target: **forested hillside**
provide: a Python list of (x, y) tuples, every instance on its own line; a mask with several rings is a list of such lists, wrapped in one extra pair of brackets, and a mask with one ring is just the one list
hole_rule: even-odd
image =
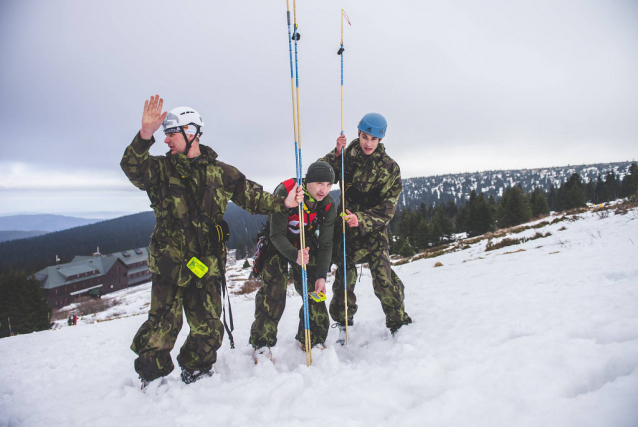
[[(75, 255), (89, 255), (93, 253), (99, 248), (101, 253), (110, 253), (140, 247), (148, 246), (155, 221), (153, 212), (143, 212), (93, 224), (47, 234), (41, 236), (10, 241), (0, 243), (0, 270), (15, 269), (23, 270), (31, 273), (50, 265), (54, 265), (56, 254), (62, 263), (69, 262)], [(250, 243), (265, 220), (265, 216), (259, 215), (252, 215), (231, 203), (226, 211), (225, 218), (229, 225), (232, 234), (227, 246), (233, 249), (239, 245), (243, 246)]]
[(405, 207), (417, 209), (422, 203), (426, 206), (432, 205), (436, 207), (445, 204), (450, 201), (459, 206), (468, 201), (472, 191), (478, 194), (482, 193), (487, 199), (490, 195), (496, 199), (501, 198), (507, 189), (516, 186), (520, 186), (524, 193), (528, 193), (535, 189), (539, 189), (545, 192), (549, 192), (552, 186), (558, 188), (574, 174), (578, 174), (581, 179), (585, 184), (602, 180), (607, 180), (610, 174), (615, 181), (620, 183), (629, 172), (632, 162), (618, 162), (614, 163), (541, 168), (517, 170), (502, 170), (408, 178), (403, 178), (403, 192), (399, 200), (399, 211)]

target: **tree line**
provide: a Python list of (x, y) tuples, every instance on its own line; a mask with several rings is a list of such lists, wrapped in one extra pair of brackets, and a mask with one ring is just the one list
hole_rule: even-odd
[(390, 224), (390, 253), (406, 256), (411, 256), (417, 251), (428, 249), (453, 241), (456, 233), (465, 233), (470, 237), (480, 235), (497, 229), (515, 226), (545, 215), (552, 211), (562, 211), (586, 206), (587, 202), (598, 204), (638, 194), (638, 165), (632, 163), (629, 172), (621, 181), (613, 171), (586, 184), (577, 173), (572, 174), (564, 183), (557, 187), (552, 185), (547, 192), (537, 187), (526, 194), (519, 185), (508, 188), (498, 200), (492, 195), (487, 196), (473, 189), (466, 203), (459, 206), (451, 200), (438, 206), (421, 204), (417, 209), (404, 209), (396, 213)]

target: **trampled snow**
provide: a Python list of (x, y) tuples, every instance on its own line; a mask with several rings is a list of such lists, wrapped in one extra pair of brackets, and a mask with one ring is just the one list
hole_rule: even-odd
[[(551, 236), (487, 252), (483, 240), (468, 249), (395, 267), (406, 288), (406, 309), (416, 323), (404, 328), (393, 338), (385, 327), (380, 305), (372, 291), (370, 274), (365, 268), (357, 289), (359, 307), (348, 348), (335, 345), (337, 330), (331, 328), (325, 351), (314, 350), (312, 367), (305, 366), (305, 356), (294, 340), (301, 298), (291, 292), (279, 332), (279, 344), (273, 348), (274, 364), (265, 360), (255, 365), (247, 342), (254, 309), (254, 295), (233, 297), (236, 350), (224, 342), (212, 377), (184, 386), (177, 370), (142, 393), (133, 365), (135, 355), (128, 349), (134, 334), (146, 317), (141, 315), (8, 338), (0, 340), (0, 426), (385, 426), (638, 426), (638, 213), (635, 209), (625, 215), (584, 213), (575, 221), (565, 221), (513, 236), (518, 237), (550, 232)], [(151, 294), (147, 284), (121, 298), (129, 304), (118, 308), (127, 315), (144, 311)], [(174, 360), (188, 330), (186, 323), (173, 353)]]

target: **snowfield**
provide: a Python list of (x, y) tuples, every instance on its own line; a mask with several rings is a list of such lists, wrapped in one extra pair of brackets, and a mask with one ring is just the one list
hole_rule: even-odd
[[(372, 289), (369, 271), (364, 268), (362, 280), (356, 284), (359, 306), (348, 348), (334, 345), (338, 332), (331, 328), (325, 351), (313, 350), (313, 366), (305, 367), (305, 356), (294, 340), (301, 297), (291, 292), (279, 331), (279, 343), (273, 350), (274, 364), (265, 360), (255, 365), (247, 342), (254, 309), (254, 294), (233, 297), (236, 349), (231, 350), (226, 339), (211, 377), (187, 386), (180, 381), (177, 369), (162, 382), (156, 381), (144, 392), (140, 391), (129, 345), (142, 321), (150, 296), (150, 285), (144, 285), (119, 296), (128, 305), (115, 307), (127, 316), (117, 320), (89, 323), (0, 340), (0, 426), (397, 426), (571, 426), (638, 427), (638, 212), (635, 208), (624, 215), (588, 212), (558, 223), (507, 237), (531, 237), (537, 232), (552, 235), (487, 252), (485, 239), (467, 249), (394, 267), (406, 286), (406, 309), (415, 322), (392, 337), (384, 325), (384, 316)], [(185, 324), (173, 354), (174, 360), (189, 328)]]

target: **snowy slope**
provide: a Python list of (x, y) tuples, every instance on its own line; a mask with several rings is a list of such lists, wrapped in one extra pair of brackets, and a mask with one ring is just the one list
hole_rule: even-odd
[[(0, 426), (325, 426), (330, 425), (359, 426), (604, 426), (627, 427), (638, 426), (638, 212), (634, 210), (625, 215), (584, 213), (575, 221), (565, 221), (521, 234), (529, 237), (538, 231), (552, 236), (487, 252), (483, 240), (468, 249), (395, 267), (406, 285), (406, 307), (415, 322), (393, 338), (384, 327), (384, 317), (373, 293), (368, 270), (357, 285), (360, 310), (356, 315), (349, 348), (334, 346), (337, 330), (331, 329), (326, 350), (314, 352), (314, 363), (309, 369), (294, 340), (300, 297), (291, 296), (279, 330), (280, 342), (274, 350), (275, 363), (253, 363), (247, 342), (254, 309), (253, 295), (234, 297), (237, 350), (230, 350), (225, 341), (213, 377), (188, 386), (181, 383), (175, 370), (163, 385), (155, 382), (144, 394), (132, 366), (135, 355), (127, 348), (145, 316), (139, 315), (111, 321), (81, 325), (0, 340)], [(131, 313), (143, 305), (138, 298), (148, 287), (131, 300)], [(186, 337), (186, 325), (178, 340), (178, 348)], [(434, 269), (435, 261), (444, 265)]]

